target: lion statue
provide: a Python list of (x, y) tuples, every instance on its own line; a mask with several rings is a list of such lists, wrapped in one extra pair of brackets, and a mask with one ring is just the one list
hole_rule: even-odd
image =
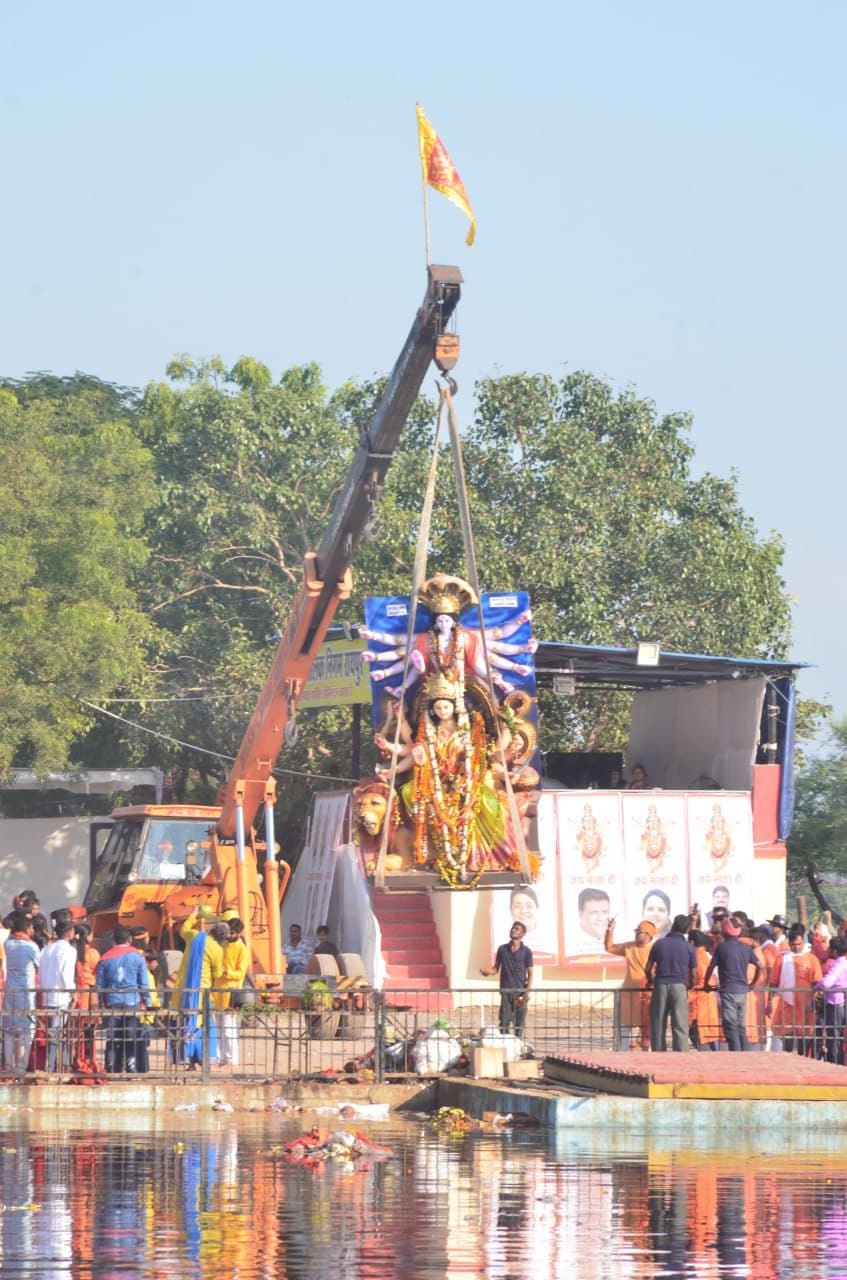
[[(386, 782), (377, 778), (365, 778), (353, 790), (354, 814), (353, 826), (355, 842), (361, 850), (367, 871), (371, 875), (375, 869), (381, 845), (383, 827), (389, 808), (389, 788)], [(385, 871), (412, 869), (412, 832), (401, 824), (397, 807), (394, 803), (391, 807), (391, 825), (385, 862)]]

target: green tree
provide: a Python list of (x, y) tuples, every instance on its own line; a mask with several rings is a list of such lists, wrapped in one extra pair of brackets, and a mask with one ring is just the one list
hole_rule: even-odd
[(131, 403), (124, 391), (84, 376), (66, 380), (40, 374), (21, 383), (6, 382), (0, 389), (0, 687), (0, 772), (14, 766), (46, 771), (81, 763), (80, 742), (96, 718), (86, 702), (97, 702), (131, 688), (143, 675), (149, 624), (136, 605), (133, 582), (147, 555), (139, 527), (151, 495), (152, 463), (130, 426)]
[[(148, 515), (146, 530), (151, 552), (142, 596), (157, 630), (157, 646), (152, 662), (158, 676), (160, 701), (150, 701), (136, 713), (141, 724), (162, 736), (157, 749), (164, 764), (172, 771), (177, 793), (210, 800), (236, 752), (301, 579), (304, 554), (318, 544), (359, 437), (341, 412), (337, 412), (315, 366), (288, 369), (275, 385), (265, 366), (243, 357), (229, 372), (218, 360), (197, 364), (184, 357), (169, 367), (170, 381), (148, 387), (139, 414), (139, 432), (156, 459), (158, 500)], [(285, 767), (294, 771), (349, 776), (348, 712), (304, 716), (299, 743), (286, 751)], [(287, 783), (288, 806), (303, 808), (304, 786)], [(138, 757), (149, 757), (150, 740), (137, 739)]]
[[(576, 372), (558, 382), (545, 375), (514, 375), (485, 380), (478, 386), (475, 418), (464, 439), (466, 473), (483, 589), (525, 588), (533, 604), (535, 633), (545, 639), (632, 646), (640, 639), (658, 640), (666, 650), (783, 658), (788, 644), (789, 608), (780, 570), (784, 547), (776, 533), (762, 538), (739, 504), (736, 477), (693, 476), (689, 415), (657, 415), (654, 404), (628, 390), (617, 395), (603, 380)], [(379, 564), (388, 566), (392, 584), (408, 583), (414, 551), (414, 513), (419, 509), (429, 452), (419, 430), (406, 436), (377, 515), (378, 540), (362, 556), (369, 586), (380, 580)], [(542, 745), (576, 749), (620, 746), (630, 700), (625, 695), (587, 693), (574, 699), (542, 698)], [(460, 572), (463, 556), (453, 480), (448, 461), (433, 522), (429, 569)]]
[(789, 867), (795, 873), (804, 873), (810, 865), (816, 871), (834, 871), (847, 876), (847, 718), (832, 723), (831, 738), (823, 752), (807, 759), (797, 774), (795, 812), (791, 834), (788, 841)]
[[(546, 376), (514, 375), (483, 381), (463, 447), (484, 589), (524, 588), (530, 593), (539, 637), (612, 644), (655, 638), (666, 648), (780, 657), (787, 646), (788, 609), (780, 573), (782, 547), (778, 536), (761, 537), (739, 505), (735, 477), (691, 476), (690, 421), (686, 415), (658, 416), (652, 403), (579, 372), (558, 382)], [(158, 762), (173, 771), (178, 795), (210, 799), (240, 741), (300, 580), (303, 554), (318, 545), (353, 455), (385, 384), (345, 385), (330, 394), (314, 365), (287, 370), (276, 383), (267, 367), (245, 356), (229, 370), (217, 359), (199, 363), (183, 356), (170, 365), (168, 381), (147, 388), (135, 418), (138, 437), (156, 461), (156, 495), (143, 524), (150, 555), (139, 584), (140, 602), (152, 625), (149, 659), (124, 713), (150, 733), (125, 732), (126, 759)], [(361, 621), (363, 595), (408, 592), (431, 445), (434, 405), (422, 397), (413, 408), (369, 530), (354, 558), (355, 594), (339, 611), (338, 620)], [(541, 739), (548, 748), (615, 747), (622, 741), (628, 698), (588, 693), (577, 699), (547, 698)], [(279, 764), (296, 772), (349, 777), (349, 712), (301, 715), (301, 736)], [(429, 549), (429, 570), (464, 571), (454, 481), (445, 451)], [(302, 815), (310, 781), (287, 780), (283, 813)]]

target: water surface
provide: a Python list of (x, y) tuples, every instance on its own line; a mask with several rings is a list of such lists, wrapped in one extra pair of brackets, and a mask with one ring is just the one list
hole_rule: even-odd
[[(649, 1280), (653, 1277), (750, 1278), (793, 1280), (847, 1277), (847, 1148), (834, 1150), (821, 1140), (774, 1137), (772, 1145), (695, 1147), (682, 1134), (646, 1143), (621, 1134), (574, 1137), (565, 1131), (477, 1130), (457, 1135), (438, 1134), (427, 1119), (345, 1120), (325, 1115), (177, 1113), (157, 1118), (137, 1115), (102, 1128), (60, 1127), (53, 1118), (27, 1113), (6, 1114), (0, 1147), (0, 1276), (37, 1280), (238, 1276), (239, 1280), (475, 1277)], [(390, 1160), (357, 1167), (328, 1164), (315, 1169), (289, 1162), (283, 1145), (316, 1122), (324, 1129), (356, 1127), (394, 1152)]]

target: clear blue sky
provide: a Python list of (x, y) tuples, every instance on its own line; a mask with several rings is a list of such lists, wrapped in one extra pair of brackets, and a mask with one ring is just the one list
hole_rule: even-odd
[(390, 369), (424, 291), (422, 214), (414, 107), (421, 100), (464, 179), (478, 219), (477, 246), (466, 249), (464, 217), (438, 195), (432, 197), (433, 259), (460, 264), (467, 280), (459, 318), (463, 344), (459, 409), (470, 418), (473, 380), (496, 372), (589, 370), (654, 399), (660, 411), (692, 410), (698, 469), (739, 473), (742, 502), (761, 532), (777, 529), (786, 540), (785, 579), (795, 603), (793, 658), (819, 665), (800, 679), (801, 694), (831, 700), (838, 715), (847, 714), (844, 512), (845, 158), (847, 7), (841, 0), (669, 3), (663, 0), (443, 5), (182, 1), (138, 3), (5, 0), (0, 7), (0, 133), (3, 167), (0, 375), (81, 370), (134, 387), (160, 377), (174, 353), (262, 358), (276, 374), (296, 362), (316, 360), (330, 385)]

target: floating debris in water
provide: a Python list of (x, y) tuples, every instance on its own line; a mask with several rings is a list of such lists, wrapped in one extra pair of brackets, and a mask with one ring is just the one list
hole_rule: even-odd
[(439, 1132), (452, 1136), (460, 1135), (469, 1131), (474, 1127), (474, 1120), (461, 1108), (440, 1107), (431, 1118), (431, 1125)]

